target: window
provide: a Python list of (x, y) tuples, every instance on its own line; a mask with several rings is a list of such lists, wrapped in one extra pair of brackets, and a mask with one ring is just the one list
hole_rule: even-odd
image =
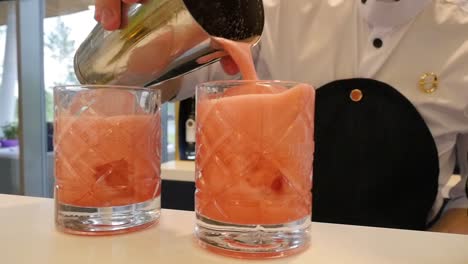
[[(0, 84), (2, 83), (3, 65), (5, 51), (6, 35), (6, 25), (0, 25), (0, 65)], [(0, 9), (5, 4), (0, 3)]]
[(56, 12), (65, 13), (64, 15), (46, 18), (44, 20), (44, 78), (46, 93), (46, 118), (48, 122), (53, 122), (53, 87), (59, 85), (64, 85), (77, 84), (78, 82), (75, 76), (73, 66), (73, 57), (80, 44), (86, 37), (96, 24), (94, 20), (94, 6), (83, 5), (80, 11), (76, 12), (67, 13), (67, 7), (66, 2), (71, 2), (72, 0), (60, 1), (60, 6), (55, 7)]
[(17, 194), (20, 192), (19, 179), (19, 172), (20, 164), (19, 159), (18, 136), (18, 119), (17, 102), (18, 98), (17, 79), (16, 27), (16, 13), (15, 2), (0, 2), (0, 176), (0, 193)]
[[(18, 118), (16, 107), (17, 105), (18, 92), (17, 87), (16, 42), (16, 26), (15, 6), (14, 2), (0, 2), (0, 28), (0, 126), (8, 125), (12, 123), (16, 123)], [(4, 135), (0, 129), (0, 138)]]

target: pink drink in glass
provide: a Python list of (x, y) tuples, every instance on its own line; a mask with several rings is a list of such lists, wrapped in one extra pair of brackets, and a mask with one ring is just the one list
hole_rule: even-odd
[(55, 89), (56, 110), (54, 140), (55, 144), (55, 169), (56, 181), (55, 196), (57, 204), (56, 219), (59, 228), (70, 233), (97, 235), (119, 233), (145, 227), (155, 222), (159, 218), (160, 202), (160, 127), (159, 94), (154, 91), (134, 88), (77, 86), (73, 87), (59, 87)]
[(314, 120), (315, 92), (312, 86), (290, 82), (256, 81), (208, 82), (199, 86), (197, 92), (197, 126), (196, 195), (197, 235), (204, 246), (213, 249), (219, 253), (239, 257), (255, 258), (276, 257), (292, 254), (304, 248), (308, 242), (308, 231), (311, 215), (311, 187), (314, 144)]

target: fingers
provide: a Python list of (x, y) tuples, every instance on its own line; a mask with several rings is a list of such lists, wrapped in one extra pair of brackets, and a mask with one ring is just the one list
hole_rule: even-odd
[(95, 9), (95, 13), (94, 17), (97, 22), (100, 22), (101, 20), (101, 9)]
[(221, 59), (221, 64), (225, 72), (230, 75), (235, 75), (239, 73), (239, 68), (230, 56), (226, 56)]
[[(107, 30), (115, 30), (119, 28), (121, 23), (121, 0), (96, 0), (95, 13), (95, 17), (97, 21), (101, 23), (102, 27)], [(125, 0), (128, 1), (133, 1), (131, 0)]]

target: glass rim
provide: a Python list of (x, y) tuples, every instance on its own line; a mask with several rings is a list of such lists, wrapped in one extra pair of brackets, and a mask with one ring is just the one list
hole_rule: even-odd
[(126, 85), (118, 85), (96, 84), (74, 84), (72, 85), (58, 85), (51, 87), (54, 91), (62, 89), (73, 88), (80, 88), (84, 89), (95, 90), (105, 88), (109, 88), (115, 90), (141, 91), (154, 92), (161, 94), (161, 91), (158, 89), (153, 89), (149, 87), (138, 86)]
[(313, 87), (313, 85), (309, 84), (309, 83), (296, 81), (278, 80), (215, 80), (217, 81), (212, 81), (204, 82), (197, 84), (196, 88), (201, 88), (211, 86), (227, 85), (234, 84), (247, 84), (251, 83), (262, 84), (271, 84), (288, 85), (292, 85), (292, 86), (301, 84), (306, 85)]

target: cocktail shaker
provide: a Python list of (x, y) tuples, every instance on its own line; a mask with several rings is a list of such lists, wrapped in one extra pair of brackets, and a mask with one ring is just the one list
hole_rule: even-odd
[[(177, 94), (181, 85), (164, 85), (171, 81), (177, 81), (179, 77), (219, 60), (216, 54), (220, 54), (212, 43), (212, 37), (220, 37), (232, 40), (255, 44), (259, 41), (264, 25), (264, 13), (262, 0), (147, 0), (140, 4), (132, 5), (127, 13), (123, 15), (123, 26), (118, 30), (110, 32), (105, 30), (98, 24), (80, 46), (75, 55), (74, 62), (75, 72), (79, 81), (83, 84), (104, 84), (150, 86), (162, 91), (163, 102), (169, 100)], [(198, 59), (207, 56), (213, 56), (215, 60), (207, 61)]]

